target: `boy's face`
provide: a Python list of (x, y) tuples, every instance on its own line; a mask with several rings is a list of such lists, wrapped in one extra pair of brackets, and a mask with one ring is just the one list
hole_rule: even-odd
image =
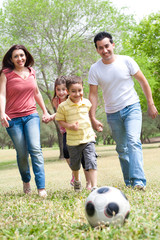
[(70, 100), (75, 103), (78, 103), (81, 99), (83, 96), (83, 88), (82, 84), (76, 83), (77, 84), (72, 84), (69, 89), (68, 91), (69, 97), (70, 95)]

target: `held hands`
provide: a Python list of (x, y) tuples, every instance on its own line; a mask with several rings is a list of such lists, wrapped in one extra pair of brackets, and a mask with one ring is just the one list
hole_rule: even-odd
[(150, 105), (148, 105), (148, 115), (153, 119), (157, 117), (158, 113), (158, 112), (154, 104)]
[(95, 130), (99, 132), (102, 132), (103, 130), (103, 124), (101, 122), (96, 119), (91, 119), (92, 125)]
[(51, 121), (50, 119), (52, 115), (51, 115), (47, 112), (43, 114), (42, 118), (42, 122), (47, 123)]

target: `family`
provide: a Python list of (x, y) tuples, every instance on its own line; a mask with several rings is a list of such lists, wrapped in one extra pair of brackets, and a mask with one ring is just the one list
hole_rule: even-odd
[(8, 134), (13, 142), (17, 156), (17, 162), (23, 185), (23, 191), (26, 195), (31, 193), (30, 182), (31, 178), (28, 158), (31, 157), (32, 166), (35, 178), (37, 190), (40, 197), (47, 197), (47, 193), (45, 187), (45, 180), (44, 161), (40, 141), (40, 120), (36, 106), (36, 102), (43, 111), (42, 122), (47, 123), (55, 119), (59, 124), (60, 130), (63, 136), (63, 148), (64, 156), (72, 172), (72, 178), (70, 183), (73, 185), (75, 191), (79, 192), (82, 189), (79, 171), (82, 164), (86, 181), (86, 188), (92, 191), (97, 188), (97, 166), (95, 146), (95, 130), (100, 132), (104, 130), (101, 122), (96, 119), (96, 111), (98, 103), (98, 85), (102, 88), (104, 102), (107, 121), (111, 129), (113, 138), (116, 144), (116, 149), (119, 158), (125, 184), (128, 187), (140, 190), (145, 190), (146, 184), (146, 178), (144, 174), (142, 148), (140, 138), (142, 122), (142, 115), (139, 97), (134, 88), (133, 76), (139, 82), (147, 100), (149, 117), (154, 118), (159, 114), (154, 104), (150, 87), (147, 80), (140, 69), (137, 63), (129, 56), (113, 54), (115, 45), (111, 34), (105, 31), (97, 33), (94, 39), (95, 49), (101, 58), (90, 67), (88, 78), (89, 90), (89, 100), (83, 97), (83, 80), (77, 76), (59, 76), (55, 82), (53, 101), (56, 113), (50, 115), (47, 110), (37, 84), (35, 71), (32, 67), (34, 64), (34, 59), (27, 49), (22, 45), (13, 45), (7, 52), (3, 58), (0, 73), (0, 115), (1, 125), (6, 128)]

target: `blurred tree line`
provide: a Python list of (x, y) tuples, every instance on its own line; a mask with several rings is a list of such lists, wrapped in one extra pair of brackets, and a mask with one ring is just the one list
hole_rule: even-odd
[[(87, 82), (88, 72), (90, 67), (99, 57), (95, 50), (93, 42), (93, 37), (97, 32), (106, 30), (111, 33), (116, 44), (116, 54), (128, 54), (135, 59), (150, 83), (157, 108), (160, 110), (159, 91), (160, 93), (159, 46), (160, 32), (159, 28), (160, 14), (151, 15), (137, 24), (132, 15), (124, 15), (122, 10), (118, 10), (112, 5), (111, 1), (83, 0), (30, 0), (26, 1), (22, 0), (4, 0), (3, 7), (0, 11), (0, 61), (8, 49), (14, 44), (23, 44), (29, 49), (35, 60), (35, 67), (38, 84), (49, 112), (53, 113), (55, 110), (52, 104), (52, 99), (55, 79), (61, 75), (66, 75), (75, 74), (83, 77), (84, 83), (84, 95), (88, 98), (89, 87)], [(52, 122), (48, 124), (41, 124), (41, 137), (42, 147), (48, 147), (58, 143), (60, 149), (60, 158), (63, 157), (62, 144), (62, 136), (56, 122)], [(137, 80), (135, 86), (141, 100), (142, 110), (144, 113), (142, 136), (142, 141), (155, 135), (159, 130), (158, 119), (153, 121), (146, 116), (147, 106), (145, 97)], [(97, 145), (100, 141), (104, 144), (112, 144), (113, 142), (109, 128), (106, 122), (106, 116), (104, 110), (104, 105), (101, 91), (99, 91), (99, 105), (97, 111), (97, 118), (103, 122), (104, 130), (102, 133), (97, 133)], [(4, 129), (0, 128), (0, 148), (13, 146)]]

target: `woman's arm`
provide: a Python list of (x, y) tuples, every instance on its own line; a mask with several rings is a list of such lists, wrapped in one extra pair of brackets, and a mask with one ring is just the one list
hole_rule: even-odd
[(42, 121), (47, 123), (47, 121), (48, 123), (50, 119), (50, 115), (47, 110), (45, 106), (45, 104), (41, 94), (39, 90), (38, 85), (35, 92), (35, 99), (38, 104), (42, 110), (43, 114), (42, 119)]
[(2, 126), (6, 127), (10, 127), (9, 126), (8, 120), (11, 120), (7, 114), (5, 113), (6, 103), (6, 86), (7, 80), (4, 73), (2, 73), (0, 77), (0, 118)]

